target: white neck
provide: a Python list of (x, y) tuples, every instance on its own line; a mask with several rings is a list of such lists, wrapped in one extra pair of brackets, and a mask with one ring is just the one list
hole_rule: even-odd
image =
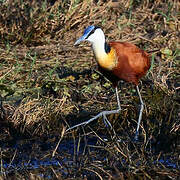
[(96, 42), (92, 44), (92, 46), (94, 53), (97, 58), (102, 58), (106, 56), (107, 55), (105, 51), (105, 40), (104, 42), (102, 41), (98, 41), (100, 42)]
[(100, 58), (105, 57), (107, 55), (105, 51), (105, 36), (102, 30), (101, 29), (97, 29), (92, 35), (91, 34), (87, 40), (90, 42), (91, 42), (94, 53), (97, 59)]

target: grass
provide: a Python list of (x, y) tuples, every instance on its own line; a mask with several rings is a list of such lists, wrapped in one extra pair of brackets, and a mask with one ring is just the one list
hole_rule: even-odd
[[(180, 56), (179, 31), (179, 2), (167, 0), (161, 1), (126, 1), (110, 2), (77, 0), (71, 1), (39, 1), (17, 1), (0, 1), (0, 122), (0, 145), (0, 156), (1, 164), (8, 162), (15, 162), (20, 159), (24, 160), (19, 151), (29, 154), (29, 158), (43, 159), (47, 157), (51, 158), (52, 154), (61, 162), (64, 158), (71, 159), (56, 167), (42, 167), (37, 170), (15, 170), (9, 173), (1, 166), (0, 180), (13, 177), (20, 179), (47, 179), (39, 175), (39, 171), (60, 179), (74, 177), (82, 179), (88, 178), (107, 179), (135, 179), (178, 178), (179, 136), (179, 104), (178, 100), (179, 94), (179, 60)], [(152, 67), (140, 85), (142, 95), (146, 105), (141, 126), (140, 143), (134, 143), (131, 139), (134, 135), (137, 121), (139, 100), (134, 91), (134, 86), (126, 83), (121, 83), (120, 95), (122, 106), (121, 115), (110, 116), (109, 119), (113, 126), (114, 132), (105, 127), (101, 119), (86, 127), (77, 129), (68, 133), (63, 133), (65, 128), (86, 120), (101, 111), (107, 109), (115, 109), (117, 105), (114, 90), (109, 82), (98, 73), (91, 48), (86, 43), (78, 48), (73, 46), (74, 42), (83, 32), (84, 28), (91, 24), (95, 24), (101, 26), (109, 40), (118, 40), (131, 42), (148, 52), (157, 50), (152, 56)], [(69, 147), (62, 152), (56, 145), (68, 144), (73, 140), (73, 147)], [(169, 160), (176, 164), (176, 168), (169, 167), (158, 160)], [(49, 147), (49, 142), (52, 147), (37, 155), (43, 143)], [(12, 142), (18, 142), (22, 140), (20, 148), (9, 148)], [(27, 140), (33, 148), (26, 152)], [(96, 138), (96, 143), (91, 144)], [(119, 143), (118, 139), (123, 139)], [(67, 164), (72, 161), (72, 164)]]

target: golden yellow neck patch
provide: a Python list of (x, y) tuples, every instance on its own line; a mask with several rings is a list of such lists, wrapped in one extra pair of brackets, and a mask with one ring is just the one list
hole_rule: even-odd
[(116, 56), (116, 52), (114, 48), (111, 47), (111, 49), (109, 53), (108, 54), (104, 53), (102, 54), (95, 51), (95, 53), (96, 59), (99, 65), (103, 68), (108, 70), (112, 70), (115, 66), (116, 68), (117, 63), (117, 59), (118, 60)]

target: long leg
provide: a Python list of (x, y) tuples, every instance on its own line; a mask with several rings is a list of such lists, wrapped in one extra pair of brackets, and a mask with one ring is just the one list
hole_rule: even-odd
[(117, 86), (115, 88), (116, 92), (116, 96), (118, 105), (119, 110), (118, 108), (118, 113), (121, 109), (120, 102), (118, 91)]
[(140, 100), (141, 106), (139, 114), (138, 122), (136, 130), (135, 139), (136, 140), (138, 140), (139, 130), (140, 125), (142, 117), (142, 113), (144, 108), (144, 103), (141, 96), (139, 89), (138, 85), (137, 87), (136, 85), (136, 89)]
[(115, 89), (116, 91), (116, 96), (118, 105), (118, 109), (117, 110), (105, 111), (99, 113), (99, 114), (92, 118), (87, 121), (83, 122), (72, 127), (67, 129), (66, 132), (80, 126), (89, 124), (89, 123), (102, 116), (104, 121), (106, 125), (110, 126), (112, 128), (111, 124), (108, 120), (106, 116), (106, 115), (119, 113), (121, 109), (119, 97), (118, 92), (117, 86)]

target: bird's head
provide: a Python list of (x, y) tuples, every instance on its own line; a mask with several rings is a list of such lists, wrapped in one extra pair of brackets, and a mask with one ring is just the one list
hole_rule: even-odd
[(105, 41), (105, 37), (103, 32), (101, 28), (97, 26), (95, 26), (91, 25), (93, 26), (88, 26), (85, 30), (83, 35), (76, 41), (74, 45), (78, 45), (79, 44), (83, 41), (87, 41), (91, 43), (91, 44), (100, 43), (104, 43)]

